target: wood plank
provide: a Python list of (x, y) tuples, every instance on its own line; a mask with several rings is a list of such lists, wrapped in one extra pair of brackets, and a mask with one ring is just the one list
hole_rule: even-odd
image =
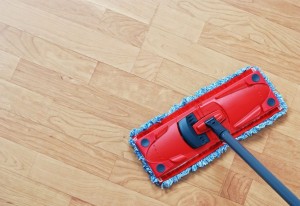
[[(43, 116), (47, 114), (49, 115), (49, 108), (54, 101), (48, 97), (44, 97), (41, 95), (30, 91), (5, 80), (0, 80), (0, 90), (3, 95), (0, 100), (1, 100), (0, 108), (9, 112), (13, 112), (23, 117), (28, 117), (32, 121), (40, 123), (44, 121)], [(53, 113), (57, 115), (57, 111)], [(46, 118), (47, 119), (50, 117)]]
[(158, 71), (154, 81), (160, 84), (170, 88), (186, 95), (191, 95), (202, 87), (206, 86), (216, 81), (216, 79), (203, 73), (194, 70), (166, 59), (164, 59)]
[[(216, 78), (213, 78), (204, 74), (191, 69), (182, 65), (180, 65), (171, 61), (164, 59), (156, 75), (154, 82), (156, 82), (186, 95), (190, 95), (202, 87), (210, 84), (216, 81)], [(275, 86), (282, 96), (289, 106), (297, 96), (296, 93), (298, 88), (298, 84), (297, 84), (266, 71), (264, 71), (268, 77)], [(257, 149), (261, 148), (262, 145), (257, 148)], [(259, 145), (257, 145), (252, 148), (254, 148)], [(188, 81), (185, 80), (188, 79)]]
[(179, 102), (184, 96), (172, 90), (164, 87), (126, 72), (122, 71), (111, 66), (105, 64), (99, 63), (90, 81), (90, 85), (98, 89), (101, 89), (116, 96), (141, 105), (160, 112), (167, 112), (172, 105), (176, 102)]
[(272, 127), (274, 127), (274, 131), (276, 131), (287, 136), (291, 138), (293, 138), (297, 141), (299, 141), (299, 132), (300, 124), (299, 126), (300, 116), (300, 112), (292, 108), (289, 108), (287, 114), (279, 119)]
[(197, 42), (199, 37), (200, 37), (201, 32), (204, 25), (204, 22), (194, 17), (169, 7), (166, 3), (162, 3), (158, 8), (151, 25), (178, 36), (191, 41), (193, 42)]
[(0, 198), (0, 202), (1, 206), (10, 206), (17, 205), (7, 200)]
[(286, 79), (282, 78), (282, 76), (280, 75), (275, 75), (272, 73), (268, 72), (264, 70), (266, 68), (262, 68), (264, 72), (268, 77), (278, 91), (283, 97), (288, 106), (294, 108), (292, 109), (297, 109), (294, 107), (292, 107), (292, 102), (294, 102), (294, 99), (298, 96), (294, 94), (297, 93), (298, 84)]
[(246, 139), (242, 141), (243, 146), (254, 151), (259, 153), (263, 153), (266, 143), (269, 137), (269, 130), (267, 129), (264, 129), (259, 132), (259, 133), (252, 135), (254, 136), (249, 137)]
[(0, 168), (0, 186), (1, 184), (0, 191), (0, 202), (2, 205), (1, 199), (4, 199), (8, 205), (25, 206), (54, 206), (52, 205), (61, 206), (68, 206), (71, 198), (67, 195), (51, 188), (35, 182), (29, 179), (13, 173)]
[[(230, 170), (236, 173), (238, 173), (245, 176), (255, 180), (263, 182), (263, 180), (257, 175), (253, 169), (248, 166), (238, 155), (235, 155), (234, 159), (230, 168)], [(261, 154), (252, 150), (248, 149), (256, 158), (260, 160), (260, 158)]]
[(294, 94), (294, 98), (295, 97), (292, 103), (291, 107), (296, 110), (300, 112), (300, 85), (298, 85), (298, 89), (297, 90)]
[(230, 171), (229, 171), (221, 191), (220, 196), (228, 199), (243, 205), (248, 194), (252, 181), (253, 180), (249, 178), (238, 173), (237, 173)]
[(86, 142), (110, 152), (124, 157), (124, 153), (130, 151), (127, 141), (123, 140), (129, 135), (129, 130), (116, 125), (83, 111), (58, 104), (50, 98), (30, 91), (6, 81), (0, 81), (0, 92), (2, 95), (0, 108), (10, 111), (38, 124), (41, 124), (56, 131)]
[(296, 167), (296, 165), (300, 166), (300, 158), (299, 147), (300, 143), (299, 136), (295, 137), (295, 138), (288, 136), (288, 133), (285, 134), (281, 132), (277, 131), (271, 131), (267, 142), (264, 150), (264, 154), (268, 155), (277, 159), (281, 160), (285, 162), (290, 162), (295, 164)]
[(140, 48), (141, 47), (145, 37), (145, 33), (146, 33), (148, 29), (147, 25), (136, 20), (123, 15), (108, 9), (107, 9), (104, 14), (101, 20), (98, 24), (98, 29), (103, 32), (114, 38), (115, 38)]
[[(300, 197), (299, 125), (300, 119), (300, 75), (298, 71), (300, 48), (300, 30), (298, 26), (300, 4), (298, 0), (267, 0), (263, 2), (244, 0), (172, 0), (168, 1), (154, 0), (66, 0), (46, 2), (39, 0), (2, 0), (0, 6), (0, 182), (0, 205), (52, 205), (85, 206), (108, 205), (284, 205), (282, 199), (240, 158), (230, 149), (213, 163), (187, 176), (167, 190), (163, 190), (151, 183), (141, 164), (128, 143), (128, 131), (161, 112), (165, 112), (171, 104), (178, 102), (177, 98), (190, 95), (198, 89), (234, 72), (247, 64), (255, 64), (262, 68), (286, 101), (289, 108), (288, 113), (272, 125), (241, 143), (247, 148), (289, 188)], [(92, 75), (98, 63), (98, 69)]]
[(189, 0), (173, 0), (175, 1), (170, 1), (169, 6), (199, 19), (207, 23), (224, 29), (235, 34), (239, 34), (241, 36), (259, 44), (263, 47), (270, 48), (287, 53), (287, 55), (297, 57), (299, 53), (300, 43), (299, 37), (300, 33), (272, 22), (264, 18), (251, 14), (219, 0), (210, 1), (210, 0), (197, 1)]
[[(187, 183), (203, 190), (209, 191), (211, 194), (218, 195), (221, 189), (221, 187), (227, 174), (229, 168), (230, 168), (234, 158), (235, 153), (234, 152), (229, 150), (224, 154), (223, 154), (221, 158), (217, 159), (207, 167), (199, 169), (200, 170), (195, 173), (193, 173), (186, 177), (178, 184), (182, 184), (181, 182), (185, 182)], [(127, 160), (130, 160), (134, 162), (137, 162), (139, 166), (137, 167), (141, 167), (140, 163), (137, 159), (136, 155), (131, 152), (127, 153), (125, 153), (124, 156)], [(150, 181), (146, 177), (145, 184)], [(141, 172), (140, 177), (144, 174)], [(121, 170), (121, 165), (120, 168)], [(115, 178), (117, 177), (112, 177)]]
[(14, 142), (35, 151), (49, 156), (85, 171), (103, 178), (108, 178), (115, 162), (116, 156), (108, 152), (85, 143), (61, 133), (43, 126), (4, 110), (0, 110), (0, 135), (1, 137)]
[(70, 202), (69, 206), (95, 206), (90, 203), (84, 201), (78, 198), (76, 198), (72, 197)]
[(115, 154), (123, 158), (125, 152), (130, 151), (127, 140), (129, 134), (129, 130), (116, 125), (102, 119), (79, 110), (77, 110), (55, 104), (50, 107), (48, 112), (43, 119), (40, 119), (40, 121), (43, 125), (61, 132), (75, 138)]
[(215, 161), (216, 162), (211, 163), (207, 166), (194, 173), (187, 177), (185, 181), (191, 185), (195, 186), (199, 188), (204, 189), (208, 191), (212, 194), (219, 195), (221, 191), (222, 187), (223, 184), (229, 171), (229, 169), (225, 167), (220, 165)]
[(185, 66), (210, 76), (213, 77), (219, 78), (229, 74), (236, 70), (238, 68), (245, 66), (245, 64), (239, 61), (221, 54), (217, 52), (199, 45), (201, 44), (192, 43), (189, 41), (157, 28), (151, 27), (148, 33), (147, 33), (145, 41), (142, 48), (143, 49), (163, 57), (176, 63), (181, 64)]
[(47, 91), (46, 95), (51, 97), (59, 104), (86, 112), (128, 129), (135, 127), (153, 117), (157, 112), (151, 110), (129, 101), (121, 99), (105, 92), (101, 89), (97, 89), (87, 86), (74, 84), (68, 81), (68, 77), (62, 75), (24, 60), (22, 60), (19, 64), (14, 74), (12, 81), (17, 84), (28, 89), (39, 93), (45, 96), (45, 91)]
[(233, 162), (235, 156), (235, 152), (230, 149), (228, 149), (223, 155), (222, 153), (222, 157), (220, 159), (216, 159), (215, 163), (214, 164), (221, 166), (228, 169), (232, 166), (231, 165)]
[(15, 173), (19, 174), (23, 176), (27, 176), (33, 164), (36, 157), (37, 153), (13, 142), (7, 140), (1, 137), (0, 138), (0, 168), (2, 168), (13, 173)]
[[(272, 52), (275, 49), (274, 53), (279, 52), (285, 53), (288, 58), (281, 61), (277, 58), (277, 64), (278, 68), (278, 62), (284, 66), (288, 70), (288, 73), (294, 72), (297, 76), (289, 75), (295, 79), (297, 78), (296, 83), (298, 80), (297, 71), (291, 65), (289, 68), (289, 60), (296, 58), (299, 59), (298, 57), (300, 45), (299, 38), (299, 33), (284, 27), (280, 26), (262, 18), (250, 14), (225, 3), (218, 1), (205, 1), (197, 2), (187, 1), (183, 2), (180, 0), (172, 3), (172, 7), (203, 20), (209, 24), (238, 35), (249, 40), (246, 42), (250, 42), (256, 50), (260, 48), (260, 53), (254, 57), (250, 59), (250, 63), (255, 62), (257, 57), (262, 53), (265, 54), (267, 49), (276, 61), (276, 58)], [(244, 58), (248, 58), (253, 52), (246, 50), (243, 52), (248, 52), (247, 56), (240, 51), (233, 52), (231, 47), (236, 48), (231, 44), (228, 51), (225, 49), (227, 53), (238, 53), (240, 57), (245, 56)], [(272, 71), (273, 72), (277, 71), (277, 75), (281, 76), (282, 69), (281, 68)], [(237, 38), (237, 41), (247, 45), (245, 47), (250, 47), (247, 43)], [(220, 43), (213, 40), (218, 46)], [(244, 46), (238, 46), (242, 50)], [(200, 42), (201, 44), (207, 40), (204, 40)], [(217, 51), (221, 50), (217, 47)], [(268, 61), (267, 57), (264, 58)], [(216, 34), (211, 35), (215, 36)]]
[(133, 68), (131, 71), (131, 73), (132, 73), (143, 78), (148, 80), (151, 81), (154, 79), (161, 64), (163, 60), (163, 58), (159, 56), (143, 50), (141, 50), (137, 58)]
[(20, 0), (20, 2), (24, 3), (42, 10), (52, 14), (54, 14), (60, 17), (82, 25), (92, 29), (97, 29), (106, 9), (106, 8), (98, 4), (92, 3), (88, 1), (80, 0), (54, 0), (45, 2), (41, 0)]
[(238, 204), (214, 194), (212, 192), (204, 190), (205, 184), (201, 188), (188, 184), (185, 182), (189, 177), (183, 179), (178, 183), (172, 186), (171, 191), (165, 190), (159, 190), (156, 185), (151, 183), (148, 176), (143, 169), (140, 163), (134, 163), (130, 161), (122, 160), (117, 160), (114, 168), (110, 178), (111, 181), (130, 189), (153, 198), (170, 205), (198, 205), (196, 204), (205, 205), (240, 205)]
[(291, 3), (299, 7), (300, 5), (299, 1), (295, 0), (287, 0), (287, 2)]
[[(279, 158), (275, 155), (263, 154), (258, 153), (252, 150), (249, 151), (267, 167), (267, 168), (296, 194), (299, 195), (300, 193), (299, 185), (300, 181), (300, 165), (294, 161), (291, 162), (285, 161)], [(263, 184), (266, 184), (263, 179), (258, 176), (241, 158), (236, 155), (230, 169), (231, 170), (242, 175), (252, 179)]]
[(109, 9), (130, 17), (137, 20), (147, 24), (149, 24), (155, 12), (157, 6), (159, 2), (156, 0), (138, 1), (140, 0), (112, 0), (108, 1), (104, 0), (87, 0), (89, 1), (100, 5), (105, 7)]
[(138, 48), (122, 42), (103, 33), (72, 22), (35, 8), (22, 3), (17, 0), (12, 0), (10, 1), (2, 1), (0, 8), (0, 21), (4, 23), (25, 31), (34, 35), (56, 43), (65, 48), (70, 49), (87, 56), (125, 70), (129, 70), (131, 69), (138, 54), (139, 50)]
[(48, 157), (44, 155), (38, 155), (37, 159), (31, 171), (30, 176), (34, 180), (42, 183), (56, 189), (64, 192), (78, 198), (96, 205), (131, 205), (135, 204), (142, 205), (166, 205), (156, 200), (127, 189), (119, 185), (113, 183), (109, 181), (85, 172)]
[(267, 206), (271, 205), (274, 206), (278, 206), (289, 205), (269, 186), (268, 185), (259, 183), (260, 182), (253, 181), (252, 183), (247, 197), (245, 203), (246, 206), (255, 205)]
[(251, 63), (252, 62), (270, 72), (294, 82), (299, 82), (300, 78), (300, 74), (297, 69), (300, 63), (295, 56), (260, 44), (248, 38), (245, 38), (236, 32), (228, 31), (220, 27), (209, 24), (206, 24), (201, 35), (200, 40), (201, 45), (203, 45), (209, 48), (222, 53), (238, 60)]
[(63, 18), (82, 25), (92, 29), (100, 31), (106, 33), (114, 38), (119, 39), (134, 46), (140, 47), (144, 38), (147, 29), (147, 25), (134, 19), (128, 17), (110, 10), (98, 4), (92, 2), (79, 0), (73, 0), (69, 1), (65, 0), (62, 1), (56, 0), (46, 3), (41, 0), (19, 0), (24, 3), (40, 9)]
[(0, 31), (0, 49), (17, 57), (26, 59), (35, 63), (46, 67), (53, 70), (69, 76), (76, 79), (86, 83), (88, 82), (93, 72), (97, 62), (94, 60), (85, 56), (64, 48), (60, 46), (47, 41), (20, 30), (7, 25), (0, 22), (0, 27), (4, 27)]
[(247, 12), (250, 12), (258, 16), (264, 17), (265, 18), (269, 20), (284, 26), (299, 32), (300, 30), (300, 23), (299, 25), (300, 19), (300, 7), (288, 1), (277, 0), (257, 1), (253, 1), (231, 0), (222, 0), (234, 6)]
[[(19, 58), (15, 56), (1, 50), (0, 51), (0, 78), (3, 79), (7, 79), (7, 80), (11, 78), (16, 67), (19, 61)], [(1, 34), (0, 37), (1, 39)]]
[[(268, 155), (264, 155), (264, 154), (260, 156), (260, 160), (264, 163), (264, 165), (272, 171), (286, 186), (298, 196), (300, 195), (300, 190), (299, 186), (300, 182), (300, 165), (297, 161), (289, 162), (283, 161), (273, 156), (271, 157)], [(261, 179), (256, 181), (260, 182), (263, 182), (262, 178)]]

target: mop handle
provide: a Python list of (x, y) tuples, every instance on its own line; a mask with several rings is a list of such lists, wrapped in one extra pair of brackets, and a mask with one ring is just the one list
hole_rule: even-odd
[(213, 117), (214, 118), (211, 118), (205, 122), (207, 126), (211, 128), (214, 133), (222, 140), (228, 144), (249, 166), (269, 184), (289, 205), (297, 206), (296, 205), (300, 206), (300, 200), (280, 181), (260, 162), (245, 148), (230, 134), (228, 130)]

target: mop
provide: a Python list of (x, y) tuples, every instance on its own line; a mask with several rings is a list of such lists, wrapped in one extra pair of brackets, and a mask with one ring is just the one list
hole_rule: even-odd
[(252, 66), (248, 66), (197, 91), (194, 95), (183, 98), (181, 102), (172, 106), (168, 112), (157, 116), (130, 132), (130, 137), (129, 142), (138, 158), (142, 163), (144, 169), (149, 175), (151, 182), (163, 188), (168, 188), (185, 176), (192, 172), (207, 165), (219, 157), (230, 147), (272, 187), (281, 197), (291, 205), (300, 205), (299, 199), (268, 170), (250, 153), (238, 141), (243, 140), (271, 124), (276, 120), (287, 112), (287, 106), (282, 97), (275, 88), (268, 78), (258, 67)]

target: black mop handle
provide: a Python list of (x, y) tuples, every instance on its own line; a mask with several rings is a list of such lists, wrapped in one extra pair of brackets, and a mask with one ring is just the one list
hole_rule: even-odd
[(214, 117), (206, 121), (206, 125), (212, 129), (218, 136), (218, 137), (229, 145), (247, 164), (259, 175), (286, 201), (289, 205), (298, 206), (300, 205), (300, 200), (280, 181), (260, 162), (245, 148), (232, 136), (226, 128), (224, 128)]

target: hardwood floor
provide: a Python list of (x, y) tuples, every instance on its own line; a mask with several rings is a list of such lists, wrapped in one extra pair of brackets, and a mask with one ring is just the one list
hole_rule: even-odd
[(283, 96), (289, 107), (288, 114), (266, 129), (242, 143), (252, 152), (291, 189), (300, 197), (300, 22), (300, 2), (295, 0), (257, 1), (227, 0), (164, 0), (51, 0), (1, 0), (0, 9), (0, 205), (90, 206), (111, 205), (287, 205), (282, 199), (231, 150), (210, 165), (190, 175), (168, 190), (162, 190), (151, 183), (127, 142), (130, 130), (156, 115), (165, 111), (184, 96), (191, 94), (198, 89), (249, 64), (262, 67)]

